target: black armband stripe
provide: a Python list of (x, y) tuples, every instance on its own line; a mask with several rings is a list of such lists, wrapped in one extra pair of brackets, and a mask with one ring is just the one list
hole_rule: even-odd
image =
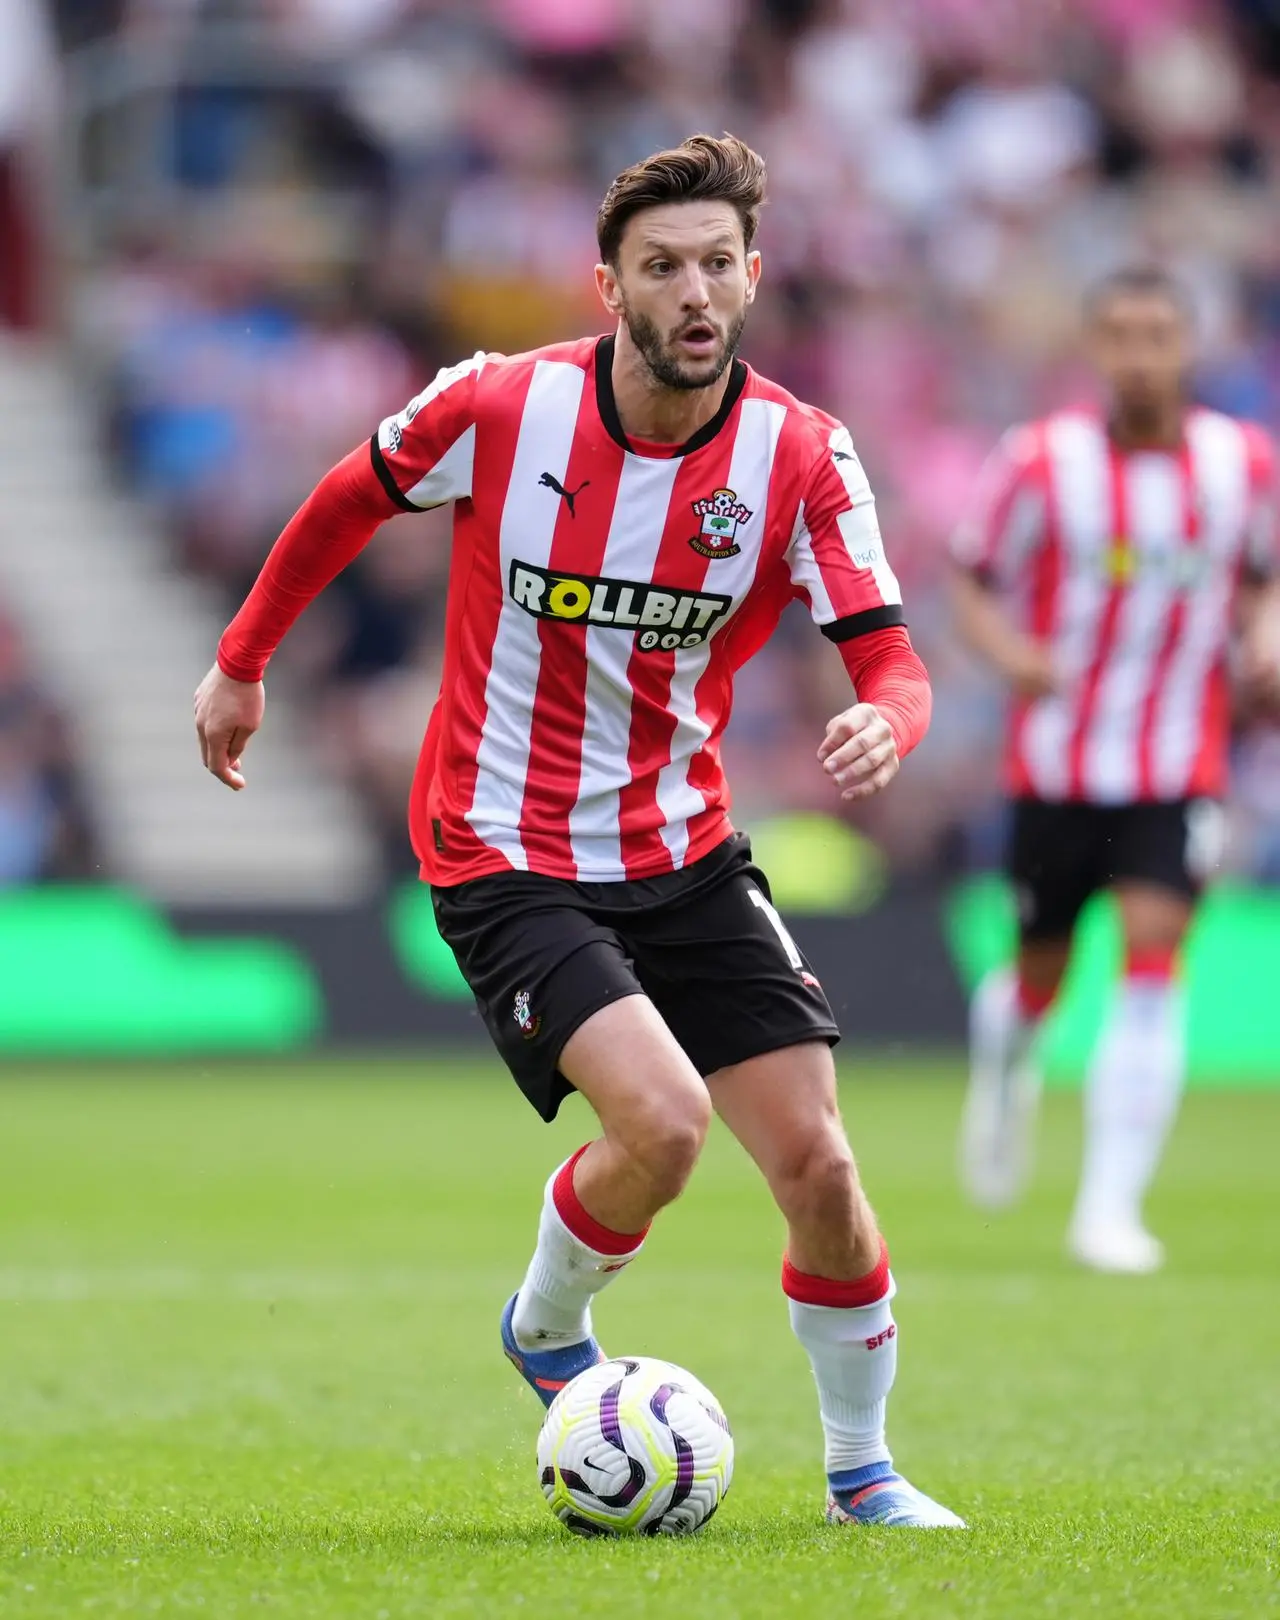
[(890, 604), (868, 609), (821, 626), (822, 634), (833, 642), (842, 643), (866, 634), (892, 627), (906, 625), (905, 611), (900, 604)]
[(375, 432), (370, 441), (371, 461), (376, 475), (391, 501), (403, 511), (412, 512), (420, 512), (425, 509), (416, 506), (400, 491), (387, 465)]

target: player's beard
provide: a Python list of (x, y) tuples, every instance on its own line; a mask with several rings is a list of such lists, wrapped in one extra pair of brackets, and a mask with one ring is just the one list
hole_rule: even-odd
[(1180, 413), (1183, 406), (1183, 393), (1144, 383), (1134, 386), (1117, 388), (1112, 411), (1112, 426), (1121, 438), (1141, 441), (1159, 436)]
[[(734, 358), (746, 320), (746, 307), (739, 311), (727, 330), (721, 334), (715, 323), (705, 317), (697, 321), (686, 321), (665, 340), (657, 325), (650, 317), (636, 313), (624, 302), (623, 315), (630, 337), (657, 382), (668, 389), (695, 390), (709, 387), (718, 382)], [(721, 336), (719, 352), (712, 358), (699, 364), (695, 370), (678, 359), (674, 346), (683, 332), (696, 325), (705, 325)]]

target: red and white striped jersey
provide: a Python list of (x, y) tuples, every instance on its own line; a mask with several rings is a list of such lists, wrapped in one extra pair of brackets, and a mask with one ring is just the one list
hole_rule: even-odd
[(598, 882), (641, 877), (681, 867), (710, 850), (731, 832), (718, 744), (729, 717), (734, 671), (765, 641), (788, 602), (801, 596), (826, 634), (837, 641), (903, 622), (900, 592), (883, 550), (869, 486), (845, 428), (735, 361), (721, 411), (683, 446), (631, 443), (621, 428), (611, 386), (612, 337), (558, 345), (513, 358), (481, 355), (440, 375), (398, 415), (383, 421), (371, 444), (375, 471), (393, 502), (409, 510), (456, 502), (441, 692), (428, 728), (412, 794), (409, 822), (425, 879), (444, 885), (511, 868)]
[(1274, 452), (1265, 431), (1209, 410), (1189, 410), (1179, 450), (1123, 452), (1112, 443), (1100, 418), (1068, 412), (1008, 432), (982, 475), (974, 509), (954, 537), (956, 559), (1014, 593), (1027, 631), (1050, 645), (1062, 690), (1056, 695), (1015, 705), (1009, 747), (1010, 790), (1016, 795), (1111, 804), (1222, 795), (1226, 785), (1229, 720), (1227, 658), (1236, 592), (1242, 577), (1270, 575), (1275, 565)]

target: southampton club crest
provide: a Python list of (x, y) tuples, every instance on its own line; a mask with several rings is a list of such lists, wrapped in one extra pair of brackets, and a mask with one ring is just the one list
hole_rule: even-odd
[(531, 1013), (529, 992), (524, 988), (515, 992), (513, 1010), (514, 1019), (526, 1040), (532, 1040), (539, 1032), (542, 1022), (541, 1015)]
[(689, 544), (699, 555), (712, 560), (731, 557), (738, 554), (742, 548), (735, 542), (739, 525), (749, 520), (752, 515), (751, 510), (741, 503), (732, 489), (724, 488), (715, 491), (710, 497), (691, 502), (694, 513), (702, 519), (699, 533), (690, 539)]

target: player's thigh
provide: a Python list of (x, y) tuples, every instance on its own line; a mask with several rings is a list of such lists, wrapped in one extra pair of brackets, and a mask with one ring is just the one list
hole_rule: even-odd
[(766, 878), (752, 862), (746, 839), (716, 881), (678, 902), (640, 916), (628, 936), (640, 982), (699, 1073), (706, 1076), (761, 1055), (813, 1041), (829, 1046), (839, 1040), (839, 1031), (819, 982), (771, 902)]
[(1032, 971), (1062, 972), (1069, 949), (1069, 942), (1081, 910), (1103, 882), (1099, 862), (1108, 834), (1096, 806), (1018, 799), (1012, 804), (1006, 867), (1015, 895), (1022, 966)]
[(642, 992), (605, 1005), (585, 1019), (566, 1042), (557, 1060), (560, 1073), (591, 1104), (607, 1136), (642, 1162), (652, 1158), (658, 1163), (673, 1156), (691, 1163), (700, 1150), (712, 1110), (706, 1085), (651, 1000)]
[(452, 950), (493, 1041), (524, 1095), (544, 1119), (551, 1120), (574, 1085), (561, 1069), (561, 1058), (573, 1037), (601, 1010), (644, 996), (623, 943), (611, 929), (593, 920), (577, 901), (571, 884), (521, 873), (496, 875), (449, 888), (432, 889), (438, 931)]
[(1118, 904), (1127, 948), (1138, 951), (1177, 949), (1188, 926), (1199, 894), (1220, 868), (1225, 848), (1225, 818), (1221, 805), (1210, 799), (1131, 805), (1123, 811), (1111, 852), (1108, 876)]

